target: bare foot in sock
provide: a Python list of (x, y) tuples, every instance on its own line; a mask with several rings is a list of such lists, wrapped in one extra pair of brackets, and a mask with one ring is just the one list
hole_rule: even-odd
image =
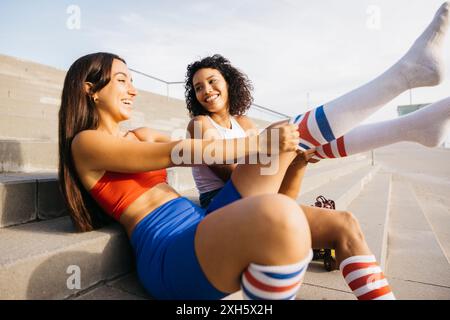
[(443, 144), (450, 133), (450, 97), (445, 99), (441, 100), (422, 109), (406, 116), (402, 119), (404, 122), (403, 126), (406, 136), (406, 140), (417, 142), (428, 147), (437, 147)]
[(433, 20), (401, 60), (397, 64), (401, 69), (401, 73), (404, 77), (407, 83), (408, 88), (412, 88), (438, 85), (443, 81), (444, 74), (443, 44), (448, 27), (449, 19), (450, 2), (444, 2), (435, 15)]

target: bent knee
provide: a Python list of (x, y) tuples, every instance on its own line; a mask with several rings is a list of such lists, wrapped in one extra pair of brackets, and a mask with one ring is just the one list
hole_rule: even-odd
[(364, 235), (363, 234), (358, 220), (354, 215), (352, 212), (346, 211), (342, 211), (341, 213), (340, 211), (341, 222), (341, 226), (342, 226), (344, 230), (343, 235), (353, 237), (353, 238), (364, 239)]
[(303, 212), (296, 202), (287, 196), (281, 195), (274, 195), (266, 199), (269, 202), (261, 201), (261, 210), (258, 215), (258, 226), (262, 224), (263, 236), (270, 246), (278, 247), (282, 250), (299, 253), (307, 252), (311, 247), (311, 235), (308, 222)]
[(307, 228), (309, 231), (309, 226), (306, 218), (302, 210), (294, 200), (282, 194), (275, 194), (277, 195), (272, 195), (264, 199), (261, 203), (260, 215), (263, 220), (270, 225), (286, 231), (290, 231), (294, 232), (299, 229)]

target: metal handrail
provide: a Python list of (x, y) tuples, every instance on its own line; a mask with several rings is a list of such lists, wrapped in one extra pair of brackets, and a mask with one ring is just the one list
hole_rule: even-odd
[(169, 85), (172, 84), (183, 84), (184, 82), (185, 81), (170, 82), (163, 80), (153, 76), (147, 74), (137, 70), (129, 68), (130, 71), (134, 72), (147, 77), (157, 81), (162, 82)]
[(291, 116), (285, 114), (262, 106), (254, 103), (251, 105), (254, 106), (258, 108), (269, 112), (272, 113), (276, 114), (285, 118), (291, 118)]
[[(167, 99), (169, 99), (169, 85), (178, 84), (183, 84), (186, 82), (182, 81), (176, 81), (170, 82), (153, 76), (137, 70), (130, 68), (129, 69), (129, 70), (136, 73), (149, 78), (163, 83), (166, 84), (167, 88)], [(275, 114), (284, 118), (290, 118), (290, 116), (277, 111), (275, 111), (266, 107), (265, 107), (254, 103), (251, 105), (257, 108), (270, 113)]]

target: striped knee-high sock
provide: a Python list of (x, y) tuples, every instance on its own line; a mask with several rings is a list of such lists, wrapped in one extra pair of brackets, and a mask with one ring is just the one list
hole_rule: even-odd
[(352, 130), (343, 136), (327, 144), (316, 147), (315, 157), (319, 159), (343, 157), (364, 152), (392, 144), (402, 141), (407, 141), (416, 142), (428, 147), (434, 147), (438, 146), (444, 142), (450, 131), (450, 98), (446, 98), (405, 116), (394, 119), (360, 126)]
[(351, 130), (390, 101), (406, 90), (417, 87), (434, 86), (440, 83), (445, 70), (443, 62), (443, 46), (449, 20), (449, 3), (446, 2), (440, 7), (432, 21), (406, 54), (388, 70), (370, 82), (334, 100), (291, 119), (290, 122), (298, 125), (301, 140), (299, 146), (303, 149), (307, 149), (328, 143), (345, 134)]
[(395, 297), (391, 290), (387, 280), (384, 275), (380, 267), (377, 265), (375, 257), (372, 255), (354, 256), (345, 259), (340, 265), (340, 269), (344, 277), (346, 282), (352, 290), (358, 300), (395, 300)]
[(304, 275), (313, 255), (312, 249), (308, 256), (303, 260), (295, 264), (279, 266), (264, 266), (251, 263), (241, 277), (241, 288), (245, 300), (294, 300), (303, 280)]

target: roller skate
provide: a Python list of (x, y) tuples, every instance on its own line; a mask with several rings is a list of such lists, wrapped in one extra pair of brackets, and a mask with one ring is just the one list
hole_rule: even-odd
[[(329, 272), (337, 269), (337, 265), (335, 253), (335, 249), (320, 249), (313, 249), (313, 260), (324, 260), (324, 268)], [(332, 199), (327, 199), (323, 196), (317, 196), (314, 206), (324, 208), (335, 210), (335, 203)]]

